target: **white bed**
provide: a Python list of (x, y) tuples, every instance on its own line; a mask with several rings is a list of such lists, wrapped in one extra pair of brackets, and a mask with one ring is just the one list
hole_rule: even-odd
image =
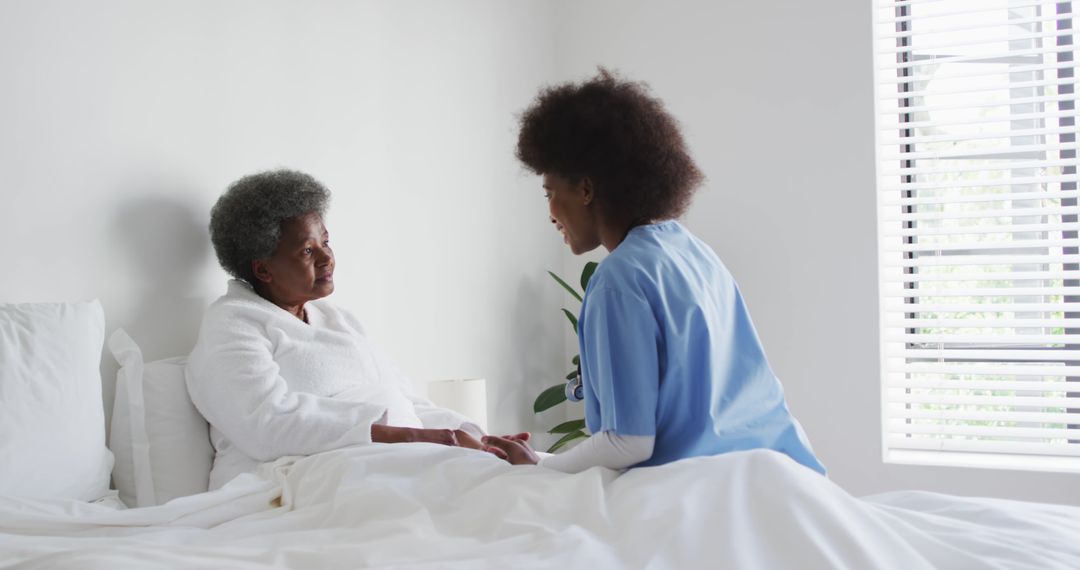
[(904, 568), (1080, 568), (1080, 508), (907, 492), (858, 499), (851, 496), (825, 478), (772, 451), (755, 451), (681, 461), (660, 467), (633, 470), (623, 475), (598, 468), (573, 476), (529, 466), (513, 467), (483, 452), (423, 444), (375, 445), (268, 463), (258, 475), (244, 475), (217, 491), (181, 498), (157, 507), (121, 509), (114, 500), (97, 503), (0, 499), (0, 566), (55, 568), (359, 568)]
[[(136, 344), (120, 332), (109, 343), (121, 364), (110, 449), (106, 450), (99, 370), (105, 316), (98, 302), (20, 305), (0, 306), (0, 568), (453, 568), (902, 568), (1080, 568), (1080, 508), (909, 492), (858, 499), (781, 453), (757, 451), (686, 460), (622, 473), (596, 468), (573, 476), (533, 466), (512, 466), (484, 452), (425, 444), (375, 444), (269, 463), (213, 492), (205, 492), (211, 455), (206, 424), (187, 398), (179, 359), (145, 363)], [(120, 491), (107, 492), (114, 456), (113, 479)]]

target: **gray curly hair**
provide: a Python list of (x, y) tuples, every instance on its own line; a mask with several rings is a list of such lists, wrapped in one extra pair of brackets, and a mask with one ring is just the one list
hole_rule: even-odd
[(281, 227), (284, 222), (313, 213), (324, 216), (330, 199), (330, 191), (309, 174), (291, 170), (273, 170), (246, 176), (232, 183), (212, 208), (209, 229), (213, 246), (221, 267), (231, 275), (255, 285), (256, 279), (251, 267), (251, 261), (270, 257), (275, 250), (281, 235)]

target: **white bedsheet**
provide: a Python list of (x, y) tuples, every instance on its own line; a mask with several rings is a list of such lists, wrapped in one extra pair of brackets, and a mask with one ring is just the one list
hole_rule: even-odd
[(512, 467), (483, 452), (424, 444), (377, 444), (266, 464), (259, 475), (244, 475), (217, 491), (175, 500), (160, 507), (120, 510), (109, 504), (0, 500), (0, 567), (65, 568), (346, 568), (369, 567), (416, 568), (816, 568), (1080, 568), (1080, 508), (907, 492), (855, 499), (827, 479), (774, 452), (754, 451), (687, 460), (659, 467), (636, 469), (622, 475), (599, 468), (572, 475), (534, 467)]

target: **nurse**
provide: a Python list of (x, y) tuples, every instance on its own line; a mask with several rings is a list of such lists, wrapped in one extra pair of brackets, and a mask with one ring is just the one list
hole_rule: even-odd
[(578, 328), (586, 420), (591, 436), (567, 452), (540, 459), (523, 437), (486, 437), (484, 442), (503, 450), (513, 464), (535, 464), (570, 473), (598, 466), (619, 469), (662, 464), (691, 457), (762, 448), (780, 451), (810, 469), (825, 473), (798, 422), (788, 410), (779, 380), (770, 367), (736, 283), (713, 250), (676, 220), (686, 211), (703, 177), (689, 155), (676, 121), (642, 83), (628, 82), (601, 68), (597, 76), (580, 84), (567, 83), (543, 90), (522, 116), (516, 155), (527, 168), (542, 176), (552, 224), (575, 255), (603, 246), (609, 253), (594, 272), (585, 293)]

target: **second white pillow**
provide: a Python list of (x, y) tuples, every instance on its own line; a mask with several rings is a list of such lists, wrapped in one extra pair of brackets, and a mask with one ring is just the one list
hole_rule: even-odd
[(193, 405), (187, 391), (184, 376), (186, 356), (145, 363), (139, 346), (122, 330), (118, 330), (109, 338), (108, 346), (121, 366), (118, 376), (109, 445), (116, 457), (113, 480), (125, 505), (142, 507), (160, 505), (178, 497), (206, 492), (214, 453), (209, 437), (209, 426)]

